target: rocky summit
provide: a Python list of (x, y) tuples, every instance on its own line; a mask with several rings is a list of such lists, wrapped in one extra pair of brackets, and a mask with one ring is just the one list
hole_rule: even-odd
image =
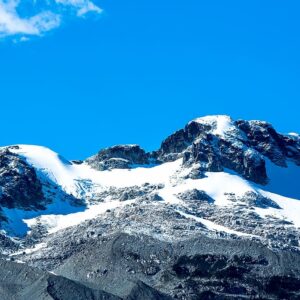
[(149, 153), (137, 145), (118, 145), (104, 149), (83, 161), (70, 161), (49, 149), (41, 146), (25, 145), (0, 147), (0, 299), (8, 300), (31, 299), (73, 299), (140, 299), (144, 300), (167, 299), (195, 300), (200, 299), (300, 299), (300, 136), (294, 133), (288, 134), (279, 133), (272, 125), (264, 121), (233, 120), (228, 116), (217, 115), (197, 118), (162, 141), (160, 148)]

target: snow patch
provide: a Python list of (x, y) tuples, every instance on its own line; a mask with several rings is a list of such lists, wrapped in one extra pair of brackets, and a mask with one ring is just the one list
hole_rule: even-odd
[(260, 193), (264, 196), (269, 198), (277, 203), (282, 209), (278, 209), (270, 208), (267, 209), (255, 208), (257, 212), (261, 217), (265, 217), (266, 215), (270, 215), (278, 218), (293, 222), (293, 223), (296, 227), (300, 228), (300, 201), (296, 199), (293, 199), (289, 198), (276, 194), (268, 192), (263, 190), (259, 190)]
[(23, 221), (30, 227), (35, 225), (40, 224), (46, 227), (49, 234), (51, 234), (63, 229), (73, 226), (77, 225), (87, 220), (96, 218), (99, 215), (105, 213), (109, 209), (114, 209), (118, 207), (121, 207), (134, 202), (134, 200), (128, 200), (130, 201), (123, 202), (117, 201), (105, 202), (98, 204), (92, 205), (85, 210), (80, 212), (72, 213), (65, 215), (54, 214), (52, 215), (43, 215), (37, 218), (29, 219)]
[(294, 132), (290, 132), (289, 134), (288, 132), (288, 135), (293, 137), (300, 138), (300, 135), (299, 134)]
[(184, 213), (178, 210), (177, 211), (178, 213), (187, 218), (196, 220), (196, 221), (201, 223), (210, 230), (213, 231), (226, 232), (224, 233), (233, 234), (238, 236), (249, 237), (259, 237), (257, 236), (237, 231), (231, 229), (217, 224), (213, 222), (190, 214)]
[(68, 215), (83, 211), (87, 208), (84, 206), (75, 206), (66, 201), (55, 201), (47, 206), (45, 210), (39, 211), (30, 211), (18, 209), (14, 208), (15, 209), (2, 208), (4, 214), (8, 219), (8, 224), (4, 223), (3, 222), (2, 226), (6, 233), (10, 235), (17, 236), (23, 236), (27, 234), (30, 230), (30, 226), (28, 226), (27, 221), (34, 218), (38, 221), (43, 215), (50, 215), (55, 214)]
[(195, 119), (194, 122), (207, 125), (211, 125), (215, 126), (211, 133), (216, 135), (223, 136), (227, 133), (233, 130), (236, 130), (236, 126), (233, 123), (233, 121), (229, 116), (225, 115), (215, 115), (213, 116), (207, 116)]
[(225, 206), (233, 204), (227, 198), (227, 194), (234, 192), (236, 196), (243, 196), (247, 192), (251, 191), (255, 191), (254, 187), (247, 181), (239, 176), (234, 174), (230, 174), (225, 172), (207, 172), (205, 178), (199, 179), (186, 179), (180, 182), (175, 185), (168, 185), (163, 189), (159, 191), (159, 195), (167, 202), (172, 203), (183, 203), (174, 195), (184, 192), (188, 190), (196, 189), (204, 191), (206, 194), (215, 200), (214, 204), (221, 206)]

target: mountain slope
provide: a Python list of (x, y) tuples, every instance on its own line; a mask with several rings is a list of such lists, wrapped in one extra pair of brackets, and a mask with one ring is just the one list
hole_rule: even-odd
[(17, 264), (17, 263), (0, 260), (0, 272), (1, 276), (0, 289), (0, 295), (1, 299), (12, 300), (32, 299), (33, 300), (43, 299), (78, 300), (120, 300), (120, 298), (102, 291), (89, 288), (79, 283), (60, 276), (57, 276), (44, 271), (29, 267), (23, 264)]
[[(190, 121), (186, 126), (165, 139), (158, 150), (148, 153), (136, 145), (119, 145), (101, 150), (95, 155), (83, 161), (69, 161), (51, 150), (41, 146), (19, 145), (0, 148), (0, 248), (4, 256), (69, 278), (95, 289), (99, 288), (122, 298), (139, 293), (153, 297), (165, 297), (177, 295), (180, 299), (193, 299), (199, 297), (231, 297), (243, 294), (246, 298), (252, 295), (275, 298), (281, 296), (298, 297), (296, 286), (299, 278), (300, 254), (300, 190), (298, 186), (300, 175), (300, 139), (298, 134), (279, 134), (268, 122), (233, 120), (227, 116), (207, 116)], [(118, 253), (114, 253), (114, 248), (120, 239), (138, 245), (146, 241), (150, 246), (142, 253), (143, 248), (128, 250), (124, 245), (118, 246)], [(158, 258), (159, 264), (152, 258), (147, 268), (147, 256), (151, 257), (156, 250), (164, 247), (169, 250), (169, 255)], [(191, 269), (207, 268), (207, 261), (211, 260), (222, 267), (210, 266), (212, 273), (191, 275)], [(285, 288), (274, 292), (271, 282), (281, 281)], [(218, 273), (228, 276), (226, 285), (215, 278)], [(213, 247), (210, 251), (200, 248), (200, 241), (205, 241)], [(256, 288), (255, 276), (259, 277), (265, 286)], [(277, 257), (281, 262), (276, 270), (277, 260), (269, 257)], [(237, 273), (242, 279), (235, 285), (236, 280)], [(120, 275), (127, 284), (120, 284)], [(192, 278), (194, 289), (187, 281)], [(268, 267), (260, 262), (266, 259)], [(183, 286), (178, 293), (176, 285)], [(99, 251), (97, 260), (92, 256)], [(209, 287), (215, 280), (215, 288)], [(193, 290), (190, 296), (183, 295)], [(93, 258), (89, 262), (84, 256)], [(115, 260), (115, 267), (109, 264)], [(162, 264), (163, 259), (170, 262)], [(92, 269), (99, 264), (96, 271)]]

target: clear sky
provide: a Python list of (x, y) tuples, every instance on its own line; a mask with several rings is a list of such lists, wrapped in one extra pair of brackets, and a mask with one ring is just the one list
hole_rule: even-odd
[[(94, 1), (93, 11), (86, 14), (81, 5), (83, 13), (71, 14), (58, 23), (37, 23), (35, 18), (20, 24), (23, 9), (30, 15), (30, 5), (19, 7), (18, 15), (13, 10), (14, 18), (8, 18), (0, 42), (0, 63), (1, 145), (20, 143), (46, 145), (70, 159), (82, 159), (95, 153), (101, 148), (120, 143), (137, 143), (149, 151), (159, 147), (161, 140), (193, 118), (209, 114), (228, 114), (234, 118), (263, 119), (272, 122), (280, 132), (300, 132), (299, 112), (300, 104), (300, 2), (276, 0), (227, 1), (175, 0), (133, 0), (129, 1), (119, 0)], [(1, 4), (0, 0), (0, 33), (1, 25)]]

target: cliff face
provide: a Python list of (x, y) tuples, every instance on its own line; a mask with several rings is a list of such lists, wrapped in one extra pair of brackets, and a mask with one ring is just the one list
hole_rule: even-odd
[(9, 149), (0, 150), (0, 185), (1, 189), (0, 198), (0, 207), (25, 209), (26, 210), (43, 209), (44, 199), (42, 188), (42, 184), (38, 178), (35, 169), (26, 162), (26, 161), (16, 154), (12, 153)]

